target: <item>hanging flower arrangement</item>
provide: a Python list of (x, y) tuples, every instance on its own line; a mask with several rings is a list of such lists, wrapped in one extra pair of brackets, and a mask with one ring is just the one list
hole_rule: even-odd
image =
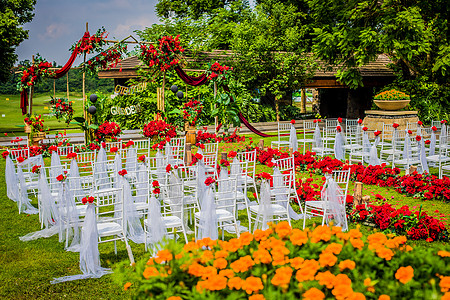
[(100, 125), (98, 129), (95, 131), (95, 135), (99, 141), (104, 141), (107, 139), (111, 139), (109, 140), (115, 141), (117, 140), (117, 136), (121, 133), (121, 129), (119, 125), (113, 122), (104, 122), (104, 123)]
[(141, 51), (138, 56), (145, 64), (151, 68), (155, 66), (163, 72), (168, 70), (177, 65), (180, 60), (180, 56), (184, 51), (180, 44), (179, 35), (174, 38), (171, 36), (164, 36), (158, 39), (158, 44), (156, 48), (153, 44), (147, 45), (141, 45)]
[(99, 29), (98, 29), (96, 33), (92, 35), (87, 31), (86, 31), (81, 39), (71, 47), (71, 51), (78, 47), (80, 52), (84, 54), (88, 54), (95, 51), (100, 51), (102, 48), (106, 43), (106, 39), (108, 35), (105, 28), (103, 27)]
[(219, 85), (223, 85), (227, 83), (230, 77), (231, 71), (233, 71), (233, 68), (225, 65), (221, 65), (217, 62), (213, 63), (209, 63), (206, 73), (208, 80), (215, 82)]
[(183, 105), (182, 113), (183, 115), (183, 119), (187, 122), (192, 126), (195, 126), (197, 122), (198, 118), (201, 113), (203, 109), (203, 106), (200, 101), (199, 101), (192, 99), (191, 100)]
[(108, 70), (117, 66), (121, 62), (122, 56), (127, 50), (127, 46), (123, 43), (118, 43), (111, 48), (107, 50), (101, 52), (97, 55), (88, 60), (85, 65), (88, 71), (92, 74), (96, 74), (98, 70)]
[(63, 119), (65, 123), (69, 124), (73, 117), (73, 103), (67, 99), (65, 98), (53, 98), (53, 96), (49, 103), (51, 106), (51, 110), (50, 114), (53, 115), (59, 120)]
[(47, 61), (38, 54), (37, 54), (35, 58), (34, 63), (27, 61), (21, 68), (22, 74), (16, 88), (20, 91), (29, 87), (34, 86), (39, 82), (42, 77), (50, 77), (54, 75), (54, 72), (50, 70), (52, 64)]

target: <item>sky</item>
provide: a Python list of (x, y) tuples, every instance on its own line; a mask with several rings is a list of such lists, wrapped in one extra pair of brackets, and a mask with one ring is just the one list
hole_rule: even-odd
[[(55, 61), (60, 65), (64, 65), (70, 56), (70, 47), (81, 38), (85, 30), (87, 21), (90, 33), (94, 33), (103, 26), (109, 34), (107, 39), (122, 39), (133, 33), (134, 30), (141, 30), (155, 23), (159, 23), (155, 10), (156, 0), (37, 0), (34, 11), (35, 15), (32, 22), (25, 24), (24, 28), (29, 30), (29, 38), (23, 42), (17, 47), (18, 61), (27, 59), (31, 60), (32, 55), (39, 53), (42, 57), (51, 62)], [(78, 65), (81, 61), (80, 55), (73, 65)]]

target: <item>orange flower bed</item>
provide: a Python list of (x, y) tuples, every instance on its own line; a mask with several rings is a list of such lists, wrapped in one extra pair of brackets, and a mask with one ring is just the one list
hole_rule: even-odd
[(124, 277), (125, 289), (130, 288), (135, 298), (150, 297), (156, 299), (167, 299), (171, 297), (179, 297), (183, 299), (223, 299), (229, 297), (236, 299), (301, 299), (323, 299), (327, 298), (344, 299), (436, 299), (450, 297), (450, 252), (446, 250), (415, 249), (405, 244), (407, 240), (402, 236), (387, 236), (382, 233), (374, 233), (365, 238), (357, 228), (343, 233), (339, 227), (319, 226), (312, 230), (293, 229), (287, 222), (281, 222), (276, 225), (270, 223), (270, 228), (264, 231), (256, 230), (254, 234), (244, 233), (239, 237), (226, 241), (205, 239), (183, 245), (171, 242), (154, 257), (138, 263), (133, 276), (129, 275)]

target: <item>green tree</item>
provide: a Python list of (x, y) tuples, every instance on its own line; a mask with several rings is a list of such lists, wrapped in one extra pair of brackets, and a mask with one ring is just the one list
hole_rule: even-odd
[(36, 0), (0, 0), (0, 82), (7, 81), (10, 77), (10, 71), (14, 63), (17, 59), (15, 52), (16, 47), (24, 40), (28, 38), (28, 31), (23, 29), (22, 25), (31, 21), (34, 16), (33, 10)]

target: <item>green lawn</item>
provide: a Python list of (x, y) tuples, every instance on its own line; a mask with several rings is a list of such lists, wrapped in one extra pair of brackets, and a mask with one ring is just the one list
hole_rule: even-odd
[[(133, 290), (124, 292), (114, 275), (108, 275), (101, 278), (61, 283), (56, 285), (49, 284), (51, 280), (56, 277), (79, 274), (79, 254), (65, 251), (57, 236), (29, 242), (20, 242), (19, 237), (39, 229), (38, 215), (19, 215), (16, 204), (6, 197), (6, 193), (4, 173), (5, 163), (3, 158), (0, 162), (0, 200), (2, 204), (0, 210), (0, 279), (3, 283), (0, 288), (0, 299), (128, 299)], [(388, 202), (398, 206), (407, 205), (416, 210), (422, 205), (424, 210), (428, 211), (430, 215), (440, 218), (450, 215), (449, 204), (436, 201), (422, 201), (403, 196), (391, 189), (372, 186), (365, 186), (364, 193), (368, 195), (379, 193), (386, 198)], [(123, 243), (118, 242), (118, 256), (114, 254), (113, 242), (99, 245), (102, 266), (116, 268), (123, 262), (128, 262), (128, 256)], [(149, 253), (144, 253), (144, 246), (130, 242), (136, 261), (145, 257), (149, 257)], [(420, 247), (442, 247), (442, 243), (437, 242), (427, 243), (423, 241), (409, 241), (408, 244)], [(236, 144), (221, 144), (220, 151), (228, 151), (238, 148), (242, 148), (244, 143)], [(248, 224), (246, 214), (240, 213), (239, 217), (243, 226)], [(318, 218), (307, 221), (307, 226), (311, 227), (321, 222)], [(362, 226), (361, 230), (366, 236), (372, 232), (371, 228)], [(293, 227), (302, 228), (303, 221), (293, 221)], [(310, 177), (309, 173), (297, 173), (298, 177), (305, 178)], [(265, 166), (257, 165), (257, 171), (269, 170)], [(275, 138), (265, 139), (267, 145)], [(353, 184), (349, 189), (349, 193), (353, 193)], [(232, 238), (230, 234), (225, 234), (226, 239)], [(319, 181), (322, 176), (312, 176)], [(255, 143), (260, 140), (254, 135)], [(32, 204), (37, 205), (35, 199)], [(356, 227), (352, 223), (351, 228)], [(194, 237), (190, 234), (189, 239)], [(293, 208), (298, 210), (298, 206)]]
[[(6, 95), (2, 94), (0, 97), (0, 131), (1, 133), (5, 132), (10, 133), (12, 132), (23, 133), (24, 129), (23, 117), (20, 107), (20, 95)], [(53, 129), (63, 129), (68, 128), (65, 122), (60, 122), (54, 117), (49, 117), (49, 107), (48, 103), (53, 95), (53, 93), (49, 94), (35, 94), (33, 97), (33, 114), (39, 114), (43, 115), (45, 121), (44, 126)], [(73, 107), (74, 109), (74, 116), (82, 116), (82, 96), (78, 93), (71, 94), (69, 96), (70, 101), (74, 101)], [(66, 97), (66, 93), (57, 93), (55, 97)], [(72, 124), (69, 128), (77, 128), (77, 126)]]

